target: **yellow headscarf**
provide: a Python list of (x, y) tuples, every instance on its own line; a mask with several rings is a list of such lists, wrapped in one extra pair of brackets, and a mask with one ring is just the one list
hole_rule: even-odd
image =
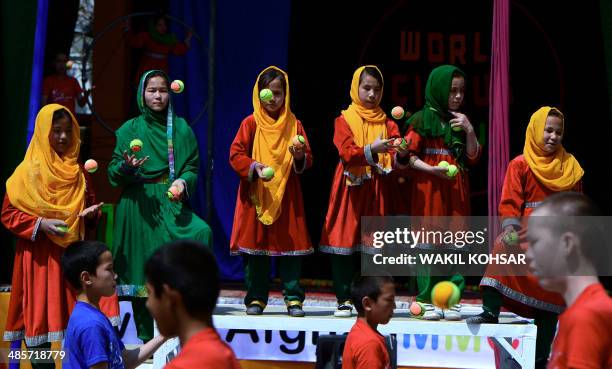
[[(251, 186), (251, 199), (256, 207), (258, 219), (265, 225), (269, 225), (278, 219), (281, 213), (281, 205), (287, 182), (291, 173), (293, 158), (288, 149), (292, 138), (297, 134), (297, 124), (295, 115), (290, 110), (290, 90), (287, 75), (283, 70), (271, 65), (260, 73), (254, 86), (252, 98), (254, 110), (253, 114), (257, 125), (253, 145), (252, 155), (254, 160), (274, 169), (274, 177), (268, 183), (258, 179)], [(258, 83), (261, 76), (270, 69), (278, 70), (285, 79), (286, 86), (284, 106), (277, 121), (270, 117), (260, 102)]]
[[(548, 115), (551, 110), (555, 110), (561, 114), (559, 110), (548, 106), (544, 106), (539, 109), (532, 115), (526, 131), (526, 136), (523, 154), (530, 168), (540, 182), (548, 188), (555, 191), (564, 191), (572, 189), (585, 173), (576, 159), (561, 146), (553, 153), (547, 153), (544, 149), (544, 131), (545, 125)], [(564, 126), (564, 118), (562, 118), (562, 123)]]
[[(343, 116), (347, 122), (353, 134), (353, 139), (358, 146), (363, 147), (374, 142), (379, 136), (383, 139), (387, 139), (386, 115), (382, 109), (378, 106), (372, 109), (365, 108), (359, 97), (359, 87), (361, 74), (366, 67), (370, 67), (374, 68), (382, 75), (377, 67), (373, 65), (360, 66), (354, 73), (352, 80), (350, 94), (352, 102), (347, 109), (342, 111)], [(346, 181), (347, 185), (359, 185), (365, 179), (371, 178), (371, 166), (351, 167), (347, 169), (347, 177)], [(387, 173), (391, 171), (392, 163), (391, 155), (387, 153), (382, 154), (378, 153), (378, 168), (379, 172)]]
[[(43, 107), (37, 115), (34, 133), (24, 158), (6, 183), (7, 194), (11, 204), (16, 208), (30, 215), (52, 219), (58, 219), (64, 221), (68, 224), (69, 230), (67, 234), (62, 237), (46, 234), (55, 244), (66, 247), (71, 243), (84, 238), (84, 227), (83, 220), (77, 216), (85, 207), (85, 178), (77, 162), (80, 148), (80, 131), (77, 121), (68, 109), (58, 104), (50, 104)], [(61, 158), (51, 146), (49, 136), (52, 126), (52, 119), (54, 112), (64, 108), (70, 115), (72, 123), (72, 145)]]

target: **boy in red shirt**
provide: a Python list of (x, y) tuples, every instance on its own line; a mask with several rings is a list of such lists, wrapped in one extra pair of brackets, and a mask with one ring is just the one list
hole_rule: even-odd
[(42, 102), (42, 106), (52, 103), (56, 103), (64, 106), (70, 110), (76, 116), (75, 107), (75, 100), (78, 100), (79, 106), (84, 106), (90, 91), (88, 90), (84, 92), (76, 79), (66, 74), (68, 58), (65, 53), (60, 52), (56, 54), (54, 62), (55, 74), (45, 77), (43, 81)]
[(217, 265), (213, 255), (207, 250), (205, 245), (195, 241), (182, 240), (170, 243), (157, 250), (149, 259), (145, 265), (146, 286), (148, 291), (147, 307), (156, 321), (160, 334), (167, 337), (178, 336), (181, 344), (181, 351), (172, 361), (165, 366), (166, 369), (192, 368), (205, 369), (239, 369), (240, 365), (230, 347), (222, 341), (213, 326), (212, 315), (220, 291)]
[(390, 360), (384, 337), (377, 330), (378, 324), (387, 324), (391, 318), (395, 307), (395, 291), (393, 278), (389, 276), (359, 276), (354, 279), (351, 288), (351, 297), (358, 314), (357, 320), (348, 335), (344, 348), (342, 369), (390, 369)]
[(581, 369), (612, 368), (612, 301), (597, 278), (598, 270), (603, 272), (602, 267), (610, 268), (610, 251), (605, 248), (605, 234), (601, 214), (593, 202), (584, 195), (572, 192), (565, 192), (550, 196), (535, 210), (530, 218), (527, 237), (530, 244), (527, 254), (530, 268), (534, 269), (540, 284), (543, 288), (562, 294), (568, 307), (559, 317), (559, 322), (547, 368), (552, 369)]

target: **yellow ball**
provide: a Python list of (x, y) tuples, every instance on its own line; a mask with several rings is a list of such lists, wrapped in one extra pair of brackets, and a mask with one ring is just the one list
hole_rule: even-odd
[(442, 309), (447, 309), (459, 303), (461, 296), (459, 289), (454, 283), (447, 281), (443, 281), (436, 284), (432, 290), (431, 295), (432, 304)]

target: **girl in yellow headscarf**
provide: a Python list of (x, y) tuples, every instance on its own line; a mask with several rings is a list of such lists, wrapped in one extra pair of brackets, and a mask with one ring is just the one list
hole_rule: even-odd
[(312, 156), (305, 131), (301, 123), (291, 111), (289, 83), (286, 72), (272, 65), (260, 73), (253, 89), (252, 99), (254, 112), (243, 120), (230, 149), (230, 164), (240, 177), (240, 181), (230, 244), (231, 254), (243, 254), (245, 269), (246, 298), (247, 314), (260, 315), (268, 302), (270, 256), (278, 256), (278, 267), (289, 316), (304, 316), (302, 305), (304, 293), (299, 284), (301, 269), (301, 256), (311, 254), (313, 250), (306, 226), (302, 194), (298, 175), (312, 165)]
[[(4, 339), (9, 341), (24, 339), (28, 347), (43, 345), (63, 339), (63, 332), (67, 325), (69, 314), (75, 303), (75, 295), (63, 278), (60, 263), (65, 248), (73, 242), (84, 238), (86, 222), (95, 225), (102, 203), (96, 203), (94, 194), (89, 177), (78, 162), (80, 146), (80, 133), (78, 123), (69, 110), (58, 104), (50, 104), (43, 107), (37, 115), (35, 130), (24, 158), (7, 182), (1, 217), (5, 227), (17, 236), (16, 250), (11, 295)], [(103, 307), (113, 323), (119, 324), (116, 295), (112, 301), (103, 303)]]
[[(506, 234), (518, 232), (517, 245), (496, 243), (494, 252), (501, 253), (511, 252), (519, 245), (525, 250), (528, 246), (526, 235), (526, 221), (535, 208), (547, 197), (557, 192), (582, 190), (583, 169), (573, 155), (567, 152), (562, 145), (562, 140), (565, 133), (564, 116), (557, 108), (543, 106), (532, 115), (527, 128), (523, 154), (516, 157), (509, 163), (505, 177), (499, 209), (499, 215), (502, 220), (503, 235), (498, 240), (508, 240)], [(483, 295), (483, 313), (467, 320), (471, 323), (497, 323), (502, 305), (523, 316), (533, 317), (538, 328), (536, 347), (536, 363), (546, 362), (556, 327), (557, 315), (563, 310), (564, 300), (559, 294), (542, 289), (535, 275), (518, 276), (516, 272), (500, 270), (504, 267), (497, 266), (503, 275), (494, 275), (490, 270), (480, 282)]]
[[(340, 158), (332, 184), (328, 209), (319, 247), (320, 251), (331, 254), (333, 282), (334, 291), (338, 302), (338, 308), (334, 316), (349, 317), (352, 313), (352, 303), (350, 299), (350, 283), (355, 271), (353, 256), (355, 252), (362, 251), (360, 228), (362, 216), (383, 216), (387, 214), (384, 197), (387, 193), (387, 180), (382, 178), (391, 172), (395, 159), (395, 147), (391, 142), (400, 135), (395, 123), (388, 119), (379, 105), (382, 97), (383, 79), (380, 70), (375, 66), (363, 66), (354, 71), (350, 91), (351, 103), (335, 121), (334, 142), (338, 150)], [(406, 155), (408, 151), (402, 151), (402, 155)]]

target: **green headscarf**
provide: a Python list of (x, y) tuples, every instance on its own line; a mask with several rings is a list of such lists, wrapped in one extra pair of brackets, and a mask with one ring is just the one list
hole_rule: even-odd
[(465, 145), (462, 132), (456, 132), (452, 130), (448, 121), (454, 117), (448, 112), (448, 101), (453, 75), (459, 75), (465, 77), (465, 73), (455, 66), (449, 65), (442, 65), (432, 70), (427, 81), (425, 92), (425, 104), (423, 109), (412, 115), (406, 122), (404, 126), (405, 131), (411, 125), (421, 136), (434, 138), (437, 137), (444, 137), (444, 141), (456, 158), (461, 159), (463, 154)]
[[(176, 37), (173, 33), (167, 32), (165, 34), (161, 34), (156, 30), (156, 21), (162, 18), (154, 18), (149, 21), (148, 31), (151, 36), (155, 41), (165, 45), (172, 46), (177, 43)], [(167, 27), (168, 29), (167, 19), (163, 18), (166, 22)]]
[[(171, 96), (169, 98), (167, 110), (163, 112), (155, 112), (146, 105), (144, 100), (145, 82), (150, 75), (154, 73), (161, 75), (169, 81), (168, 77), (164, 72), (157, 70), (151, 70), (144, 73), (140, 80), (137, 95), (137, 102), (141, 115), (126, 122), (116, 131), (117, 143), (113, 158), (117, 158), (117, 165), (121, 164), (124, 149), (129, 151), (129, 145), (132, 140), (138, 138), (143, 142), (142, 151), (138, 153), (138, 157), (150, 156), (148, 160), (140, 170), (139, 175), (144, 179), (155, 179), (166, 175), (170, 183), (175, 179), (180, 177), (188, 181), (189, 190), (193, 191), (192, 185), (195, 186), (199, 164), (199, 157), (196, 138), (186, 121), (174, 114)], [(174, 142), (180, 143), (176, 148)], [(113, 176), (109, 177), (113, 184)]]

